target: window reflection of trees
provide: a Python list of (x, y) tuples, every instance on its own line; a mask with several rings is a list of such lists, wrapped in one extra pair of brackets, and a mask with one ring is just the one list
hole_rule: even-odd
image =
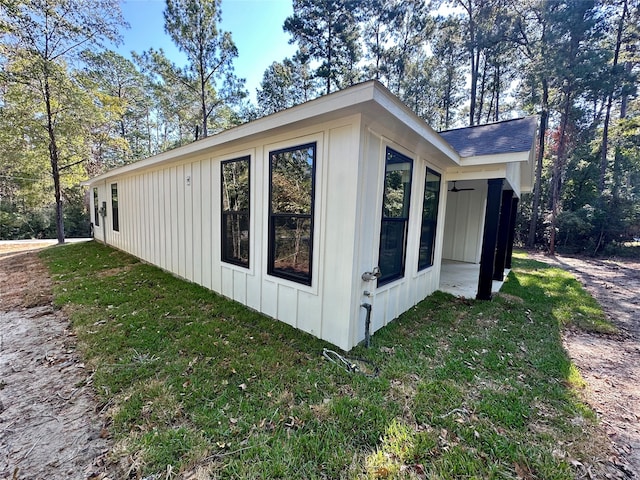
[(98, 188), (93, 188), (93, 195), (94, 217), (94, 224), (96, 227), (100, 226), (99, 205), (99, 203)]
[(440, 182), (441, 178), (439, 174), (427, 168), (424, 193), (421, 232), (418, 269), (420, 270), (433, 265), (433, 261), (438, 208), (440, 191)]
[(311, 280), (313, 195), (315, 143), (295, 148), (270, 153), (271, 182), (270, 255), (269, 273), (309, 284)]
[(111, 194), (112, 216), (112, 231), (119, 231), (119, 217), (118, 194), (118, 189), (117, 184), (111, 184)]
[(405, 254), (409, 212), (412, 169), (412, 160), (405, 156), (387, 147), (384, 188), (379, 259), (379, 264), (382, 274), (378, 282), (379, 286), (403, 276), (404, 272)]
[(243, 266), (249, 266), (250, 230), (249, 226), (250, 216), (249, 157), (242, 158), (223, 162), (221, 167), (222, 177), (222, 238), (223, 260)]

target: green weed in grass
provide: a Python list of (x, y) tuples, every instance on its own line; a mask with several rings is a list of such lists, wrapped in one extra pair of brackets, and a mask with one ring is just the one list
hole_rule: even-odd
[(573, 473), (565, 455), (558, 455), (558, 449), (568, 449), (571, 456), (585, 463), (592, 452), (584, 451), (583, 429), (571, 420), (578, 418), (591, 423), (593, 417), (574, 392), (581, 379), (562, 348), (559, 332), (564, 325), (610, 331), (596, 303), (564, 272), (518, 256), (503, 293), (490, 302), (465, 301), (437, 292), (373, 336), (371, 350), (358, 347), (350, 354), (376, 364), (380, 374), (373, 378), (351, 374), (322, 359), (321, 352), (328, 344), (110, 248), (93, 242), (48, 249), (42, 254), (54, 277), (55, 301), (70, 317), (87, 363), (94, 371), (95, 390), (109, 407), (110, 431), (125, 453), (137, 461), (131, 467), (138, 476), (203, 471), (216, 478), (518, 478), (572, 479)]

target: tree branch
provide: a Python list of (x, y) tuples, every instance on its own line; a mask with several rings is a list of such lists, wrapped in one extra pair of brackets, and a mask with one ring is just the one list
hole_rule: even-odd
[(85, 162), (85, 159), (83, 159), (76, 162), (66, 165), (62, 166), (58, 168), (58, 171), (62, 171), (72, 167), (81, 163)]

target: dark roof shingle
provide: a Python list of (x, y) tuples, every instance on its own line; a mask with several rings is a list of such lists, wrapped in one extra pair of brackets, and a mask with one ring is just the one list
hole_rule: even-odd
[(441, 136), (463, 157), (521, 152), (531, 150), (537, 130), (538, 119), (535, 115), (522, 118), (482, 125), (449, 130), (440, 132)]

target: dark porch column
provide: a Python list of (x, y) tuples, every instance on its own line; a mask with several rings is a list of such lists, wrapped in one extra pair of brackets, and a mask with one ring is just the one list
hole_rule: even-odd
[(492, 287), (494, 264), (496, 249), (500, 211), (503, 179), (488, 179), (487, 203), (486, 206), (483, 239), (481, 254), (480, 269), (478, 285), (478, 290), (476, 298), (480, 300), (490, 300)]
[(505, 267), (511, 269), (512, 265), (512, 259), (513, 245), (515, 236), (515, 232), (517, 212), (519, 201), (519, 197), (515, 197), (512, 199), (511, 218), (509, 233), (509, 238), (507, 248), (507, 254), (505, 263)]
[(493, 280), (504, 281), (504, 272), (507, 254), (510, 230), (511, 214), (513, 194), (513, 190), (503, 190), (502, 195), (501, 208), (496, 253), (494, 264)]

